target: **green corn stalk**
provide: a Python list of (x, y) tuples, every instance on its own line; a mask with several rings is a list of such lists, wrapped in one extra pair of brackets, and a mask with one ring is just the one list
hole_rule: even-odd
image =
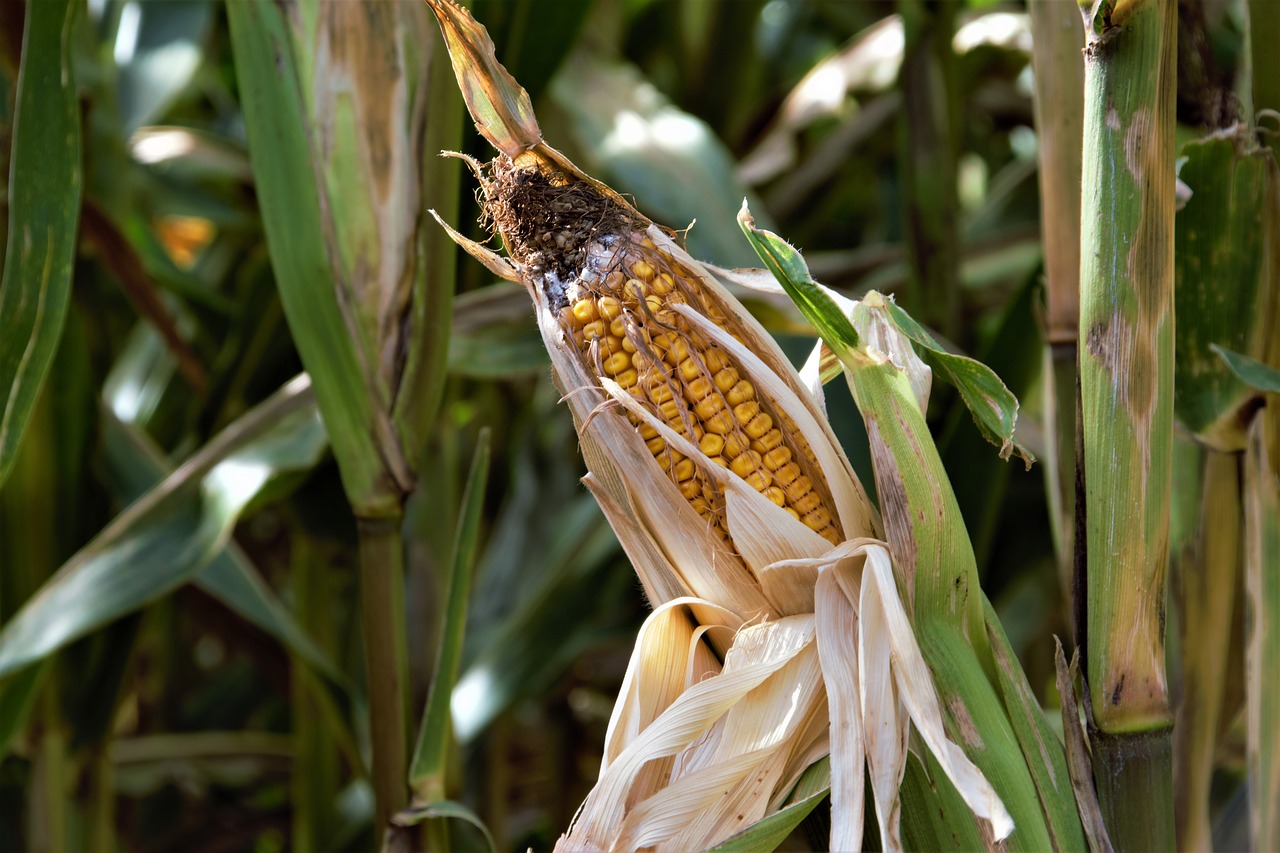
[(1088, 44), (1086, 51), (1081, 261), (1080, 367), (1085, 529), (1085, 558), (1083, 638), (1096, 782), (1104, 816), (1117, 849), (1170, 849), (1174, 846), (1171, 781), (1171, 718), (1165, 674), (1164, 615), (1170, 500), (1173, 377), (1174, 55), (1175, 14), (1172, 0), (1101, 0), (1083, 8)]
[(1083, 78), (1084, 68), (1080, 52), (1084, 36), (1077, 10), (1070, 4), (1047, 0), (1032, 0), (1028, 4), (1034, 47), (1035, 88), (1034, 113), (1040, 157), (1041, 229), (1045, 260), (1046, 342), (1044, 378), (1046, 444), (1049, 454), (1045, 462), (1046, 485), (1051, 513), (1051, 528), (1064, 589), (1069, 588), (1073, 548), (1075, 485), (1076, 368), (1078, 357), (1080, 242), (1080, 178), (1082, 166)]
[[(987, 433), (1011, 453), (1016, 404), (998, 379), (975, 362), (945, 353), (932, 337), (892, 303), (873, 293), (848, 310), (853, 325), (828, 292), (812, 281), (801, 257), (787, 243), (739, 218), (758, 253), (842, 363), (870, 439), (875, 476), (898, 580), (914, 610), (913, 627), (954, 730), (969, 733), (956, 740), (991, 782), (1012, 815), (1016, 828), (1006, 843), (1009, 849), (1084, 849), (1085, 842), (1062, 749), (1051, 733), (989, 604), (978, 585), (976, 563), (956, 500), (925, 422), (920, 379), (907, 339), (919, 346), (933, 369), (955, 383)], [(916, 840), (931, 845), (950, 838), (956, 822), (971, 820), (945, 785), (931, 789), (909, 781), (905, 806), (933, 828), (913, 827)]]
[(449, 210), (456, 201), (457, 177), (442, 180), (438, 158), (422, 156), (423, 150), (455, 147), (459, 125), (455, 96), (439, 84), (437, 39), (432, 36), (428, 12), (423, 4), (335, 3), (301, 0), (291, 4), (230, 2), (227, 8), (257, 190), (281, 298), (296, 346), (309, 373), (359, 531), (362, 613), (370, 703), (376, 828), (380, 836), (392, 815), (407, 804), (407, 689), (402, 526), (404, 497), (415, 487), (418, 456), (433, 423), (443, 386), (452, 295), (453, 252), (425, 228), (427, 207)]

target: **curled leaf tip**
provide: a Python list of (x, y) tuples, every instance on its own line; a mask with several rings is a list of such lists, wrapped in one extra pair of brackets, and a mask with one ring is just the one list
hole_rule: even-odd
[(528, 95), (496, 58), (494, 46), (485, 29), (464, 9), (451, 0), (426, 0), (440, 25), (459, 86), (470, 114), (479, 132), (499, 150), (513, 158), (541, 142), (542, 137)]

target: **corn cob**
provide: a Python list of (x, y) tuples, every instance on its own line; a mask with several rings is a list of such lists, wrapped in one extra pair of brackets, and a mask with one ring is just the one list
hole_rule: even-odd
[[(647, 237), (648, 220), (596, 188), (538, 160), (521, 164), (501, 155), (481, 178), (485, 210), (530, 284), (540, 289), (591, 375), (610, 377), (674, 431), (698, 446), (712, 463), (726, 468), (834, 545), (843, 539), (809, 445), (789, 418), (761, 396), (731, 355), (711, 342), (674, 308), (684, 304), (743, 342), (738, 319), (697, 276)], [(625, 413), (682, 496), (722, 540), (729, 541), (722, 488), (690, 459), (671, 448), (655, 428), (635, 414)]]

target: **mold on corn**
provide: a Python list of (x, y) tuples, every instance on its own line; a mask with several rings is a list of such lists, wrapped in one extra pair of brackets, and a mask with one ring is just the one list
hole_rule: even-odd
[[(530, 285), (541, 290), (548, 306), (590, 373), (610, 378), (671, 429), (700, 448), (712, 464), (725, 468), (834, 545), (842, 539), (811, 448), (789, 418), (758, 394), (754, 384), (726, 350), (715, 345), (673, 307), (686, 304), (742, 343), (738, 321), (697, 276), (645, 235), (650, 223), (631, 209), (586, 183), (538, 164), (521, 166), (502, 156), (481, 176), (485, 211)], [(680, 494), (722, 540), (729, 541), (723, 489), (693, 460), (673, 450), (651, 425), (629, 411), (625, 415)]]

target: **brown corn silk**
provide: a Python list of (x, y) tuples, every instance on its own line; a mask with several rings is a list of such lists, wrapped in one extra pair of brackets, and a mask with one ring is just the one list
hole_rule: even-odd
[[(699, 447), (710, 463), (726, 468), (833, 545), (842, 537), (809, 443), (780, 408), (761, 394), (732, 355), (711, 341), (674, 307), (685, 304), (744, 344), (748, 339), (741, 317), (724, 303), (726, 296), (706, 286), (703, 278), (648, 236), (649, 222), (620, 200), (534, 156), (515, 161), (499, 156), (482, 181), (485, 212), (504, 241), (526, 284), (537, 291), (545, 309), (551, 312), (588, 373), (611, 378), (670, 428)], [(625, 413), (675, 488), (720, 539), (728, 541), (724, 489), (691, 459), (681, 454), (635, 413)]]

